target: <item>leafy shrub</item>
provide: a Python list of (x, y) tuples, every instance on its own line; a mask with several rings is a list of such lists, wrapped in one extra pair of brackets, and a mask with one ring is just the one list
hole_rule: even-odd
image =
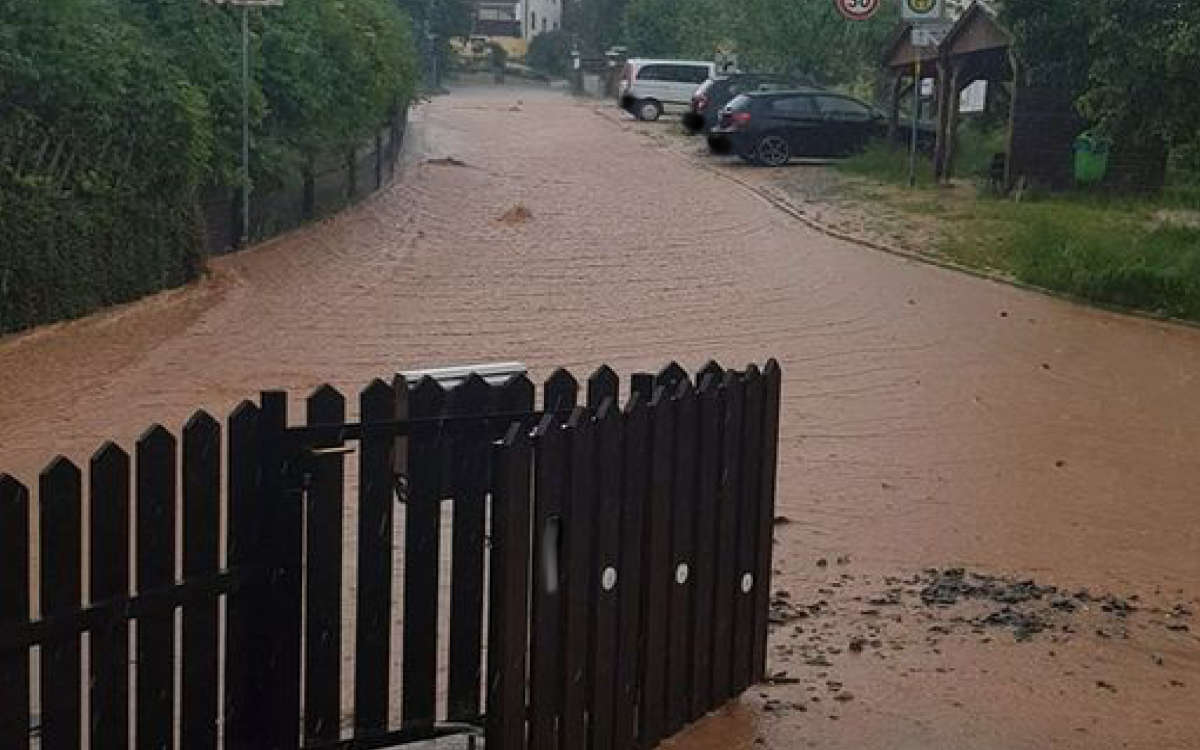
[[(0, 248), (0, 333), (72, 316), (187, 282), (201, 271), (204, 227), (198, 197), (205, 188), (231, 188), (239, 183), (241, 121), (240, 20), (236, 10), (205, 3), (138, 0), (58, 0), (42, 3), (0, 0)], [(343, 156), (395, 116), (414, 88), (415, 67), (409, 21), (392, 0), (343, 0), (337, 3), (295, 3), (252, 15), (255, 70), (251, 92), (252, 166), (257, 191), (268, 189), (325, 153)]]
[(553, 76), (565, 76), (570, 68), (571, 62), (571, 44), (567, 33), (560, 30), (542, 33), (534, 37), (530, 43), (526, 55), (526, 64), (530, 67)]

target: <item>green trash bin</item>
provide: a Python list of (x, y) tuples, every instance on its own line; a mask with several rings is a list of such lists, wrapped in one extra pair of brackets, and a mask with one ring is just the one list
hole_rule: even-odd
[(1107, 171), (1110, 143), (1089, 133), (1085, 133), (1076, 138), (1074, 145), (1074, 173), (1077, 184), (1084, 185), (1098, 184), (1104, 177)]

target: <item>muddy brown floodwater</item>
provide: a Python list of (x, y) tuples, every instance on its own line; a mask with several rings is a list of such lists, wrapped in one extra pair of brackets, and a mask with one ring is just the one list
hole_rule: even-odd
[[(263, 387), (289, 388), (297, 398), (324, 381), (352, 390), (401, 368), (519, 358), (542, 377), (554, 366), (656, 368), (673, 357), (692, 370), (711, 357), (731, 366), (777, 356), (785, 372), (780, 470), (775, 582), (780, 612), (772, 634), (771, 669), (781, 684), (754, 688), (738, 703), (670, 741), (678, 748), (1200, 748), (1200, 626), (1193, 618), (1200, 577), (1200, 330), (1093, 310), (869, 250), (815, 233), (716, 171), (698, 169), (685, 157), (555, 91), (466, 88), (418, 108), (404, 177), (386, 192), (341, 216), (254, 250), (212, 262), (212, 276), (196, 286), (97, 316), (0, 340), (0, 466), (29, 481), (54, 452), (81, 460), (110, 436), (127, 446), (156, 419), (175, 429), (199, 406), (221, 415)], [(923, 569), (954, 567), (1092, 594), (1045, 629), (1019, 640), (1009, 626), (979, 623), (992, 599), (953, 604), (921, 601)], [(1114, 614), (1105, 593), (1138, 603), (1136, 612)]]

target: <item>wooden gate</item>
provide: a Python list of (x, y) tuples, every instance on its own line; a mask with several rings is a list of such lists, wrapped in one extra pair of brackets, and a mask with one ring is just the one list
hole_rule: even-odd
[[(304, 424), (289, 425), (286, 392), (266, 392), (235, 410), (224, 427), (201, 411), (182, 430), (182, 445), (161, 425), (142, 435), (133, 457), (111, 442), (94, 454), (86, 473), (59, 457), (40, 475), (37, 491), (38, 546), (30, 543), (30, 492), (14, 478), (0, 474), (0, 747), (62, 749), (93, 748), (182, 748), (374, 748), (458, 733), (485, 734), (488, 750), (601, 750), (649, 747), (762, 678), (765, 656), (780, 375), (773, 361), (764, 370), (726, 371), (711, 363), (692, 381), (678, 365), (630, 380), (625, 408), (618, 407), (618, 377), (605, 366), (588, 379), (582, 400), (576, 379), (560, 369), (544, 384), (541, 410), (534, 411), (534, 385), (523, 375), (495, 384), (474, 375), (449, 391), (435, 380), (374, 382), (359, 395), (358, 422), (348, 422), (344, 396), (326, 385), (307, 398)], [(33, 586), (40, 593), (40, 612), (30, 612)], [(344, 539), (352, 538), (353, 576)]]

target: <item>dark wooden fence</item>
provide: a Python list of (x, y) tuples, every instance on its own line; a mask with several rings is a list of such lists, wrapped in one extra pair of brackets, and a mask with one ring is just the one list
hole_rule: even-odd
[[(403, 105), (394, 121), (381, 128), (372, 139), (347, 153), (326, 153), (315, 159), (308, 170), (296, 170), (273, 187), (265, 190), (256, 189), (252, 195), (250, 237), (251, 241), (261, 241), (295, 228), (306, 222), (327, 217), (386, 186), (394, 180), (396, 163), (402, 150), (408, 119), (408, 106)], [(201, 204), (206, 252), (210, 255), (225, 254), (237, 248), (241, 239), (242, 209), (239, 189), (213, 188), (205, 192)]]
[[(534, 386), (524, 375), (493, 385), (474, 375), (449, 391), (433, 380), (373, 382), (359, 396), (359, 422), (347, 422), (345, 397), (326, 385), (307, 398), (305, 424), (289, 425), (286, 393), (269, 392), (238, 407), (223, 426), (201, 411), (176, 436), (156, 425), (137, 442), (133, 456), (110, 442), (95, 454), (84, 472), (60, 456), (39, 477), (35, 507), (38, 546), (31, 544), (31, 493), (14, 478), (0, 474), (0, 747), (75, 749), (88, 737), (92, 748), (170, 748), (176, 735), (182, 748), (370, 748), (457, 733), (485, 733), (489, 750), (650, 747), (760, 679), (764, 670), (781, 371), (773, 361), (764, 370), (726, 371), (711, 363), (692, 381), (678, 365), (632, 378), (624, 408), (618, 407), (618, 377), (604, 366), (581, 386), (562, 369), (545, 382), (541, 411), (534, 411)], [(357, 579), (350, 588), (343, 577), (344, 509), (357, 508)], [(439, 563), (449, 556), (449, 632), (439, 632)], [(392, 590), (393, 533), (403, 527), (403, 593)], [(351, 719), (342, 709), (341, 663), (353, 650)], [(403, 623), (401, 675), (391, 675), (392, 622)], [(452, 506), (451, 549), (441, 550), (442, 504)], [(357, 443), (356, 487), (346, 486), (350, 444)], [(353, 643), (342, 644), (343, 617), (354, 619)], [(31, 613), (31, 585), (40, 592), (40, 612)], [(31, 648), (41, 677), (31, 679)]]

